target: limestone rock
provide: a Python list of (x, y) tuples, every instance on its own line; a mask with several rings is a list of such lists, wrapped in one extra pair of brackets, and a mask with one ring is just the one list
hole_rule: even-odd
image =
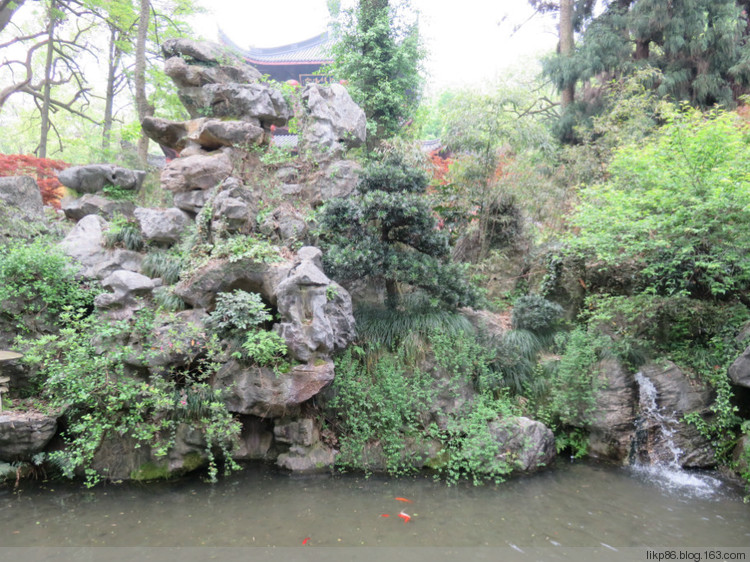
[(297, 243), (304, 241), (309, 231), (307, 223), (304, 216), (295, 208), (289, 204), (282, 204), (281, 206), (273, 210), (266, 218), (259, 231), (276, 243), (291, 246)]
[(188, 59), (197, 63), (207, 63), (222, 64), (231, 63), (244, 64), (240, 58), (229, 49), (219, 44), (206, 41), (196, 41), (186, 38), (166, 39), (162, 44), (162, 52), (166, 59), (177, 56)]
[(309, 418), (303, 418), (299, 419), (285, 419), (277, 420), (274, 426), (273, 434), (277, 442), (289, 444), (294, 444), (307, 447), (311, 446), (319, 440), (320, 435), (313, 419)]
[(239, 446), (233, 455), (236, 460), (262, 460), (268, 458), (274, 438), (273, 432), (269, 428), (269, 421), (253, 416), (241, 416), (242, 429), (239, 438)]
[(111, 310), (114, 317), (123, 318), (130, 316), (134, 311), (144, 307), (139, 298), (150, 295), (154, 287), (154, 283), (150, 278), (135, 272), (124, 270), (118, 270), (103, 280), (101, 285), (106, 289), (110, 289), (112, 293), (102, 293), (96, 297), (94, 303), (97, 308)]
[(241, 185), (237, 179), (229, 178), (223, 182), (213, 200), (213, 206), (214, 210), (212, 228), (215, 231), (223, 227), (227, 232), (248, 234), (254, 230), (256, 222), (257, 208), (255, 198), (250, 190)]
[(750, 470), (750, 435), (744, 434), (739, 440), (733, 452), (732, 459), (736, 464), (735, 471), (739, 474), (748, 473)]
[(489, 423), (489, 431), (500, 448), (500, 453), (496, 456), (495, 461), (501, 463), (505, 463), (516, 472), (531, 472), (545, 466), (549, 466), (556, 456), (555, 441), (554, 434), (543, 423), (523, 417), (511, 417)]
[(332, 470), (338, 452), (320, 443), (317, 443), (309, 447), (295, 445), (290, 448), (289, 452), (279, 455), (276, 463), (279, 467), (284, 468), (298, 474), (309, 474), (328, 471)]
[(95, 193), (100, 191), (107, 185), (115, 186), (128, 190), (137, 190), (141, 185), (146, 175), (145, 171), (132, 170), (115, 166), (110, 164), (93, 164), (84, 166), (75, 166), (61, 171), (58, 175), (58, 180), (64, 185), (81, 193)]
[(197, 155), (175, 159), (166, 165), (161, 174), (161, 184), (163, 188), (174, 193), (185, 192), (201, 189), (208, 190), (217, 186), (232, 173), (232, 164), (228, 156), (221, 152), (209, 156), (205, 155)]
[(14, 412), (2, 412), (0, 416), (0, 461), (17, 461), (30, 460), (33, 455), (42, 451), (47, 444), (55, 434), (57, 429), (57, 417), (29, 412), (22, 413)]
[(265, 134), (257, 118), (245, 121), (228, 121), (217, 119), (201, 118), (186, 122), (172, 122), (164, 119), (153, 117), (146, 117), (141, 125), (144, 131), (149, 137), (160, 144), (181, 152), (190, 145), (196, 145), (207, 151), (214, 150), (224, 146), (247, 148), (262, 144)]
[(181, 281), (175, 289), (175, 293), (179, 296), (189, 305), (197, 308), (212, 309), (215, 303), (216, 293), (229, 292), (238, 289), (261, 294), (264, 300), (272, 306), (276, 304), (276, 297), (275, 288), (278, 284), (287, 274), (291, 266), (287, 263), (269, 264), (257, 263), (248, 259), (241, 259), (233, 263), (226, 260), (211, 262), (192, 274), (190, 278)]
[(361, 165), (355, 161), (347, 160), (337, 160), (327, 165), (321, 172), (320, 178), (317, 182), (320, 194), (320, 201), (323, 202), (333, 198), (342, 198), (350, 196), (356, 190), (360, 177)]
[(304, 147), (309, 147), (316, 154), (330, 154), (334, 156), (343, 152), (345, 148), (362, 146), (366, 139), (366, 120), (364, 111), (353, 101), (345, 88), (338, 84), (323, 86), (315, 84), (309, 84), (302, 93), (303, 103), (306, 109), (301, 141)]
[(204, 206), (210, 197), (212, 191), (208, 190), (199, 189), (191, 191), (178, 192), (173, 195), (173, 201), (175, 206), (180, 209), (194, 214), (198, 214)]
[(42, 198), (39, 187), (33, 178), (26, 176), (14, 176), (10, 177), (0, 177), (0, 235), (18, 236), (26, 234), (31, 235), (35, 234), (35, 229), (31, 228), (32, 223), (42, 224), (45, 220)]
[(745, 387), (750, 389), (750, 345), (734, 362), (730, 367), (728, 371), (729, 376), (733, 384)]
[(226, 402), (229, 410), (241, 414), (248, 414), (264, 418), (276, 418), (285, 416), (294, 411), (295, 407), (308, 400), (334, 379), (334, 365), (332, 360), (317, 360), (308, 364), (296, 365), (287, 373), (276, 373), (273, 369), (253, 366), (245, 366), (235, 360), (230, 360), (220, 369), (215, 378), (214, 387), (225, 389), (228, 395)]
[(189, 216), (183, 211), (177, 208), (172, 208), (164, 210), (160, 210), (148, 208), (135, 208), (134, 215), (139, 223), (144, 240), (168, 244), (175, 244), (181, 237), (191, 220)]
[(627, 461), (630, 453), (631, 445), (635, 430), (636, 408), (638, 401), (635, 379), (631, 373), (616, 360), (604, 360), (599, 363), (598, 368), (599, 389), (596, 394), (596, 400), (590, 425), (589, 454), (594, 457), (621, 461)]
[(132, 216), (135, 206), (132, 202), (112, 200), (96, 194), (86, 194), (77, 198), (67, 198), (62, 201), (61, 207), (66, 217), (72, 220), (79, 221), (84, 217), (90, 215), (99, 215), (107, 219), (112, 219), (115, 215)]
[(205, 97), (205, 105), (210, 113), (210, 117), (227, 117), (237, 119), (257, 119), (266, 126), (274, 125), (278, 127), (285, 126), (293, 114), (291, 109), (281, 93), (264, 83), (250, 84), (224, 83), (222, 84), (211, 84), (201, 87)]
[(355, 337), (355, 323), (352, 311), (351, 297), (341, 286), (329, 280), (315, 262), (320, 250), (312, 249), (304, 252), (284, 279), (276, 288), (277, 306), (283, 322), (273, 327), (286, 341), (291, 355), (297, 360), (306, 361), (318, 354), (329, 354), (348, 345)]

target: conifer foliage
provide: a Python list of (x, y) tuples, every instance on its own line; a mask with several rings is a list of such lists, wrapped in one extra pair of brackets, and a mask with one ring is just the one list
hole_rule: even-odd
[(381, 162), (372, 163), (365, 169), (358, 188), (358, 195), (329, 201), (320, 214), (320, 227), (327, 244), (325, 258), (326, 269), (333, 277), (343, 281), (365, 278), (385, 280), (389, 303), (394, 305), (398, 302), (399, 284), (420, 288), (447, 306), (469, 306), (477, 303), (478, 297), (476, 290), (467, 283), (461, 266), (451, 262), (447, 234), (437, 228), (437, 221), (430, 207), (422, 196), (428, 182), (426, 175), (420, 170), (408, 167), (395, 157)]

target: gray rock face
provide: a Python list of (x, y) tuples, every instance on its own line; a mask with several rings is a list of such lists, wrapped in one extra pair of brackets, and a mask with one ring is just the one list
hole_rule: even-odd
[(257, 208), (255, 198), (250, 190), (241, 185), (239, 181), (234, 178), (228, 178), (221, 186), (213, 201), (214, 212), (213, 216), (212, 229), (216, 231), (222, 228), (231, 233), (239, 233), (248, 234), (254, 230), (256, 222)]
[[(664, 364), (654, 364), (644, 365), (636, 379), (643, 377), (639, 383), (640, 400), (636, 434), (636, 460), (644, 464), (663, 463), (676, 463), (685, 468), (707, 468), (715, 466), (714, 451), (709, 442), (701, 436), (694, 426), (681, 421), (686, 414), (695, 412), (704, 417), (711, 415), (708, 409), (713, 397), (710, 388), (690, 378), (671, 362)], [(654, 407), (649, 396), (655, 392), (655, 402), (656, 416), (651, 411)]]
[(196, 41), (185, 38), (166, 39), (162, 44), (162, 52), (166, 58), (176, 57), (182, 57), (200, 63), (212, 63), (217, 64), (230, 62), (244, 64), (231, 50), (219, 44), (206, 41)]
[(118, 270), (139, 271), (142, 260), (142, 256), (136, 252), (120, 249), (111, 250), (104, 247), (104, 231), (108, 223), (99, 215), (88, 215), (82, 219), (76, 225), (59, 245), (63, 252), (82, 266), (81, 274), (83, 277), (103, 279)]
[(315, 84), (309, 84), (303, 92), (302, 97), (306, 110), (301, 142), (306, 147), (310, 148), (315, 154), (329, 154), (334, 155), (342, 153), (344, 149), (363, 145), (366, 139), (366, 120), (364, 112), (351, 98), (345, 88), (337, 83), (329, 86), (322, 86)]
[(269, 422), (254, 416), (241, 416), (242, 428), (239, 438), (239, 447), (234, 453), (235, 460), (263, 460), (268, 458), (269, 456), (274, 437), (273, 432), (269, 430)]
[(164, 210), (160, 210), (147, 208), (135, 208), (134, 215), (139, 223), (142, 235), (145, 240), (168, 244), (173, 244), (178, 241), (191, 221), (190, 217), (183, 211), (177, 208), (172, 208)]
[(280, 467), (299, 474), (310, 474), (331, 471), (334, 465), (337, 453), (336, 451), (320, 443), (317, 443), (310, 447), (305, 447), (297, 445), (292, 446), (288, 452), (279, 455), (276, 464)]
[(275, 421), (273, 433), (276, 440), (281, 443), (302, 445), (308, 447), (319, 441), (320, 436), (313, 419), (309, 418), (303, 418), (299, 419), (283, 419)]
[(129, 190), (139, 189), (147, 172), (127, 169), (108, 164), (94, 164), (83, 166), (75, 166), (61, 171), (58, 175), (58, 180), (65, 186), (82, 193), (95, 193), (101, 191), (105, 186), (110, 185)]
[(0, 224), (5, 224), (6, 220), (14, 219), (20, 222), (44, 221), (43, 203), (39, 187), (33, 178), (26, 176), (13, 176), (11, 177), (0, 177)]
[(204, 106), (208, 109), (211, 117), (228, 117), (236, 119), (257, 119), (265, 125), (285, 126), (293, 115), (292, 111), (280, 91), (273, 89), (268, 85), (262, 83), (254, 84), (224, 83), (222, 84), (209, 84), (202, 88), (205, 98)]
[(328, 355), (345, 346), (355, 338), (355, 323), (352, 312), (351, 297), (342, 287), (328, 279), (314, 261), (319, 259), (319, 250), (311, 249), (304, 252), (287, 276), (278, 286), (276, 292), (278, 309), (283, 321), (274, 327), (286, 341), (291, 355), (297, 360), (307, 361), (316, 355)]
[(330, 199), (347, 197), (355, 191), (359, 180), (359, 174), (361, 167), (357, 162), (348, 160), (338, 160), (330, 163), (322, 172), (321, 176), (317, 183), (320, 193), (320, 201), (324, 202)]
[(750, 389), (750, 346), (733, 362), (728, 371), (729, 376), (733, 384), (745, 387)]
[(556, 455), (554, 435), (550, 429), (540, 422), (523, 417), (513, 417), (491, 422), (489, 426), (490, 433), (495, 441), (500, 447), (500, 452), (496, 457), (494, 461), (511, 466), (514, 472), (532, 472), (540, 468), (550, 465)]
[(228, 156), (222, 152), (208, 156), (204, 155), (196, 155), (175, 159), (166, 165), (161, 174), (161, 187), (174, 193), (187, 192), (194, 190), (208, 190), (217, 186), (232, 173), (232, 164)]
[(247, 148), (262, 144), (265, 133), (257, 119), (245, 121), (227, 121), (216, 119), (201, 118), (186, 122), (173, 122), (163, 119), (148, 116), (141, 124), (144, 131), (150, 138), (163, 145), (174, 149), (180, 152), (193, 144), (205, 150), (213, 150), (226, 146), (230, 147), (235, 146)]
[(178, 192), (173, 195), (173, 201), (176, 207), (187, 212), (198, 214), (210, 197), (212, 191), (208, 190), (199, 189), (185, 192)]
[(233, 263), (226, 261), (216, 261), (208, 264), (194, 273), (191, 278), (181, 281), (175, 289), (175, 293), (191, 306), (210, 310), (214, 306), (216, 293), (229, 292), (238, 289), (261, 294), (264, 300), (272, 305), (276, 304), (275, 288), (279, 281), (287, 275), (290, 265), (286, 263), (278, 264), (259, 264), (247, 259), (243, 259)]
[(94, 194), (84, 194), (83, 196), (73, 199), (63, 199), (61, 207), (67, 218), (72, 220), (79, 221), (84, 217), (90, 215), (99, 215), (107, 219), (111, 219), (117, 214), (124, 216), (132, 216), (136, 205), (129, 201), (116, 201)]
[(253, 366), (245, 366), (234, 360), (230, 360), (217, 373), (213, 387), (226, 389), (228, 396), (226, 402), (229, 410), (242, 414), (248, 414), (264, 418), (276, 418), (285, 416), (295, 412), (295, 407), (308, 400), (334, 379), (334, 363), (330, 360), (318, 360), (312, 363), (294, 366), (289, 373), (276, 373), (272, 369)]
[(0, 461), (29, 461), (34, 454), (41, 452), (57, 431), (57, 418), (37, 413), (30, 413), (5, 412), (0, 414)]
[(285, 204), (275, 209), (267, 216), (265, 221), (260, 227), (260, 232), (276, 243), (288, 246), (304, 241), (309, 231), (307, 224), (303, 215), (290, 204)]
[(599, 389), (596, 395), (596, 401), (590, 427), (589, 453), (592, 457), (609, 459), (622, 462), (628, 460), (635, 429), (637, 394), (635, 379), (620, 363), (614, 360), (604, 360), (599, 365)]
[(97, 308), (106, 309), (112, 312), (114, 317), (119, 318), (129, 317), (134, 311), (143, 307), (140, 297), (149, 296), (154, 288), (154, 282), (146, 276), (130, 271), (120, 270), (113, 273), (102, 281), (103, 288), (113, 291), (109, 293), (102, 293), (96, 297), (94, 303)]

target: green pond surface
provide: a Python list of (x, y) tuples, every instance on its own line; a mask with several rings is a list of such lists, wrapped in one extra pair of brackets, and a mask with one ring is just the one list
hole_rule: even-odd
[[(438, 547), (500, 547), (517, 551), (529, 548), (562, 549), (569, 547), (594, 547), (611, 551), (629, 547), (692, 548), (712, 546), (737, 549), (737, 554), (750, 550), (750, 504), (743, 503), (741, 487), (708, 475), (686, 474), (684, 483), (648, 470), (636, 470), (594, 464), (558, 462), (556, 468), (528, 477), (515, 478), (497, 486), (448, 485), (427, 477), (399, 478), (353, 475), (293, 477), (256, 464), (212, 486), (196, 477), (163, 483), (106, 485), (89, 490), (74, 482), (23, 482), (18, 490), (0, 488), (0, 547), (303, 547)], [(5, 559), (13, 549), (0, 548), (0, 559)], [(400, 512), (411, 517), (406, 523)]]

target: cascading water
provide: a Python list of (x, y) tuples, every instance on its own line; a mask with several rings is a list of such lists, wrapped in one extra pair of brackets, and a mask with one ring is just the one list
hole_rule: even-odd
[(639, 391), (639, 414), (636, 419), (635, 435), (631, 451), (631, 466), (634, 471), (647, 479), (671, 490), (701, 497), (709, 497), (715, 494), (721, 485), (719, 480), (710, 476), (684, 470), (680, 462), (683, 452), (675, 442), (675, 435), (680, 422), (673, 413), (667, 412), (657, 404), (658, 392), (652, 381), (639, 371), (635, 376)]

